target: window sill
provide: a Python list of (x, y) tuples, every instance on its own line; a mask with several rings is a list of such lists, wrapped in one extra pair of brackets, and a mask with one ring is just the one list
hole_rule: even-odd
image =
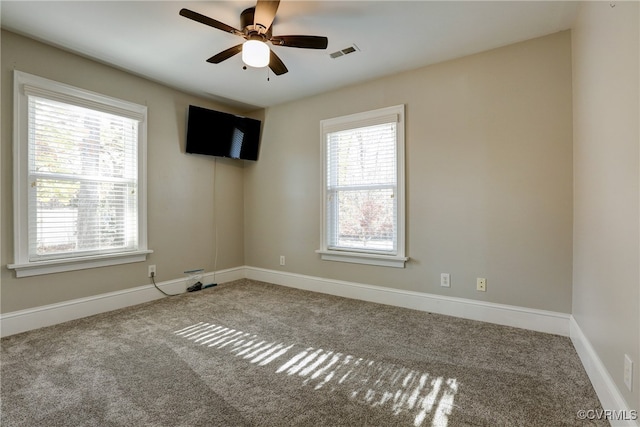
[(145, 261), (148, 254), (152, 253), (152, 250), (139, 250), (141, 251), (113, 254), (101, 255), (64, 259), (51, 260), (31, 262), (22, 264), (8, 264), (7, 268), (15, 270), (17, 278), (71, 271), (130, 263)]
[(409, 257), (376, 254), (353, 252), (324, 250), (316, 250), (316, 253), (320, 254), (322, 260), (373, 265), (398, 268), (405, 268), (405, 262), (408, 261)]

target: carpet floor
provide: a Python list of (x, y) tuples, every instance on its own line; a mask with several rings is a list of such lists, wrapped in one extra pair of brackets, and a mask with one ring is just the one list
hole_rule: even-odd
[(477, 426), (554, 426), (609, 425), (604, 421), (578, 419), (577, 411), (602, 409), (569, 338), (310, 292), (249, 280), (240, 280), (215, 287), (3, 338), (1, 342), (1, 426)]

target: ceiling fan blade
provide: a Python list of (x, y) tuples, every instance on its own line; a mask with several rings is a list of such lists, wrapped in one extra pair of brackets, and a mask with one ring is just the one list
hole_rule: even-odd
[(217, 29), (237, 35), (241, 35), (240, 31), (228, 25), (206, 16), (188, 9), (184, 8), (180, 10), (179, 14), (187, 18), (195, 21), (212, 27)]
[(276, 75), (280, 75), (284, 74), (288, 72), (287, 68), (278, 56), (271, 50), (270, 53), (270, 58), (269, 67)]
[(207, 62), (217, 64), (241, 52), (242, 50), (243, 44), (239, 44), (223, 51), (213, 56), (207, 60)]
[(291, 47), (315, 49), (326, 49), (328, 45), (328, 37), (316, 36), (291, 35), (289, 36), (276, 36), (272, 37), (270, 41), (275, 45)]
[(280, 1), (262, 0), (258, 0), (255, 7), (254, 18), (254, 26), (259, 26), (264, 28), (264, 31), (259, 31), (262, 33), (266, 32), (271, 26), (275, 18), (276, 14)]

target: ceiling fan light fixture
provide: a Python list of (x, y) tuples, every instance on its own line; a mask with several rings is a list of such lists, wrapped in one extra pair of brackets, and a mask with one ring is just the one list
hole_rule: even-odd
[(248, 40), (243, 44), (242, 53), (242, 59), (245, 64), (249, 66), (259, 68), (267, 66), (269, 64), (270, 56), (270, 50), (267, 44), (258, 40)]

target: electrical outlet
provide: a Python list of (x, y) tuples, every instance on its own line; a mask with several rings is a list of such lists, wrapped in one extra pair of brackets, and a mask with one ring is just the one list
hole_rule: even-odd
[(633, 362), (629, 356), (625, 354), (624, 359), (624, 382), (627, 387), (631, 392), (632, 390), (633, 367)]
[(486, 278), (477, 278), (477, 285), (476, 287), (477, 291), (486, 292)]
[(156, 273), (156, 265), (149, 265), (148, 268), (148, 277), (155, 277)]
[(441, 273), (441, 279), (440, 286), (443, 287), (450, 287), (450, 274), (448, 273)]
[(285, 265), (285, 257), (286, 256), (282, 255), (280, 257), (280, 265), (283, 266)]

